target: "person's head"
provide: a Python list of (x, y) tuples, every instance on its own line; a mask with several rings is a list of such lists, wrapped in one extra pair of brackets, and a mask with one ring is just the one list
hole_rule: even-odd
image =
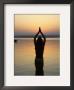
[(39, 35), (37, 41), (42, 41), (41, 35), (40, 37)]

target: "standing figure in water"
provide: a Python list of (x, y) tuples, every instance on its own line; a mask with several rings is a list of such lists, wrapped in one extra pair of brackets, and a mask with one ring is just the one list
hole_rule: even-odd
[[(35, 36), (34, 38), (35, 52), (36, 53), (35, 64), (36, 70), (35, 75), (44, 75), (43, 66), (44, 65), (43, 60), (44, 47), (45, 45), (46, 39), (43, 33), (42, 32), (40, 27), (39, 26), (39, 31), (38, 32)], [(39, 35), (40, 32), (41, 35)], [(37, 39), (37, 37), (38, 37), (38, 38)]]

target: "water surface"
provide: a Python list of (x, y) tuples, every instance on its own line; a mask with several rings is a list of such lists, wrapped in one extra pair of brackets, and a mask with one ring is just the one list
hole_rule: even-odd
[[(34, 43), (33, 39), (18, 39), (18, 41), (14, 44), (15, 46), (14, 55), (15, 53), (14, 57), (15, 55), (14, 60), (14, 75), (21, 76), (21, 75), (24, 76), (34, 76), (35, 74), (36, 69), (35, 66), (35, 50)], [(54, 76), (52, 75), (56, 76), (54, 75), (60, 75), (60, 40), (58, 39), (47, 39), (46, 42), (44, 50), (44, 59), (43, 57), (44, 64), (43, 68), (44, 74), (45, 75), (51, 76), (49, 75)]]

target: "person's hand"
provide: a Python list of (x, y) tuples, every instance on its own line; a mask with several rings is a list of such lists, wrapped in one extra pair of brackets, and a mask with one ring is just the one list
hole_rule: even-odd
[(41, 32), (41, 29), (39, 27), (39, 32)]
[(40, 28), (39, 31), (40, 32), (41, 32)]

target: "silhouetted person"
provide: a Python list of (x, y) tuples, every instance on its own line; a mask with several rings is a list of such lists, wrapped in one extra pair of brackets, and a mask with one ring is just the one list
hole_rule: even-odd
[[(36, 58), (35, 58), (35, 67), (36, 67), (36, 72), (35, 72), (35, 75), (44, 75), (43, 66), (44, 66), (44, 62), (43, 62), (43, 52), (44, 52), (44, 46), (45, 46), (46, 39), (42, 32), (41, 32), (41, 28), (39, 27), (39, 30), (38, 33), (35, 35), (35, 37), (34, 37), (35, 53), (36, 53)], [(41, 33), (41, 35), (38, 36), (39, 33)], [(42, 39), (42, 38), (44, 38)], [(41, 37), (42, 36), (42, 37)], [(38, 37), (38, 38), (37, 37)], [(36, 38), (37, 38), (37, 39)]]
[[(35, 35), (35, 37), (34, 37), (34, 44), (35, 44), (35, 53), (36, 53), (36, 58), (43, 58), (44, 46), (45, 46), (46, 39), (42, 32), (41, 32), (41, 28), (39, 27), (39, 30), (38, 33)], [(41, 35), (38, 36), (39, 33), (41, 33)], [(36, 40), (37, 37), (38, 36), (38, 39)], [(43, 37), (41, 38), (41, 36)], [(42, 39), (42, 38), (44, 38)]]

